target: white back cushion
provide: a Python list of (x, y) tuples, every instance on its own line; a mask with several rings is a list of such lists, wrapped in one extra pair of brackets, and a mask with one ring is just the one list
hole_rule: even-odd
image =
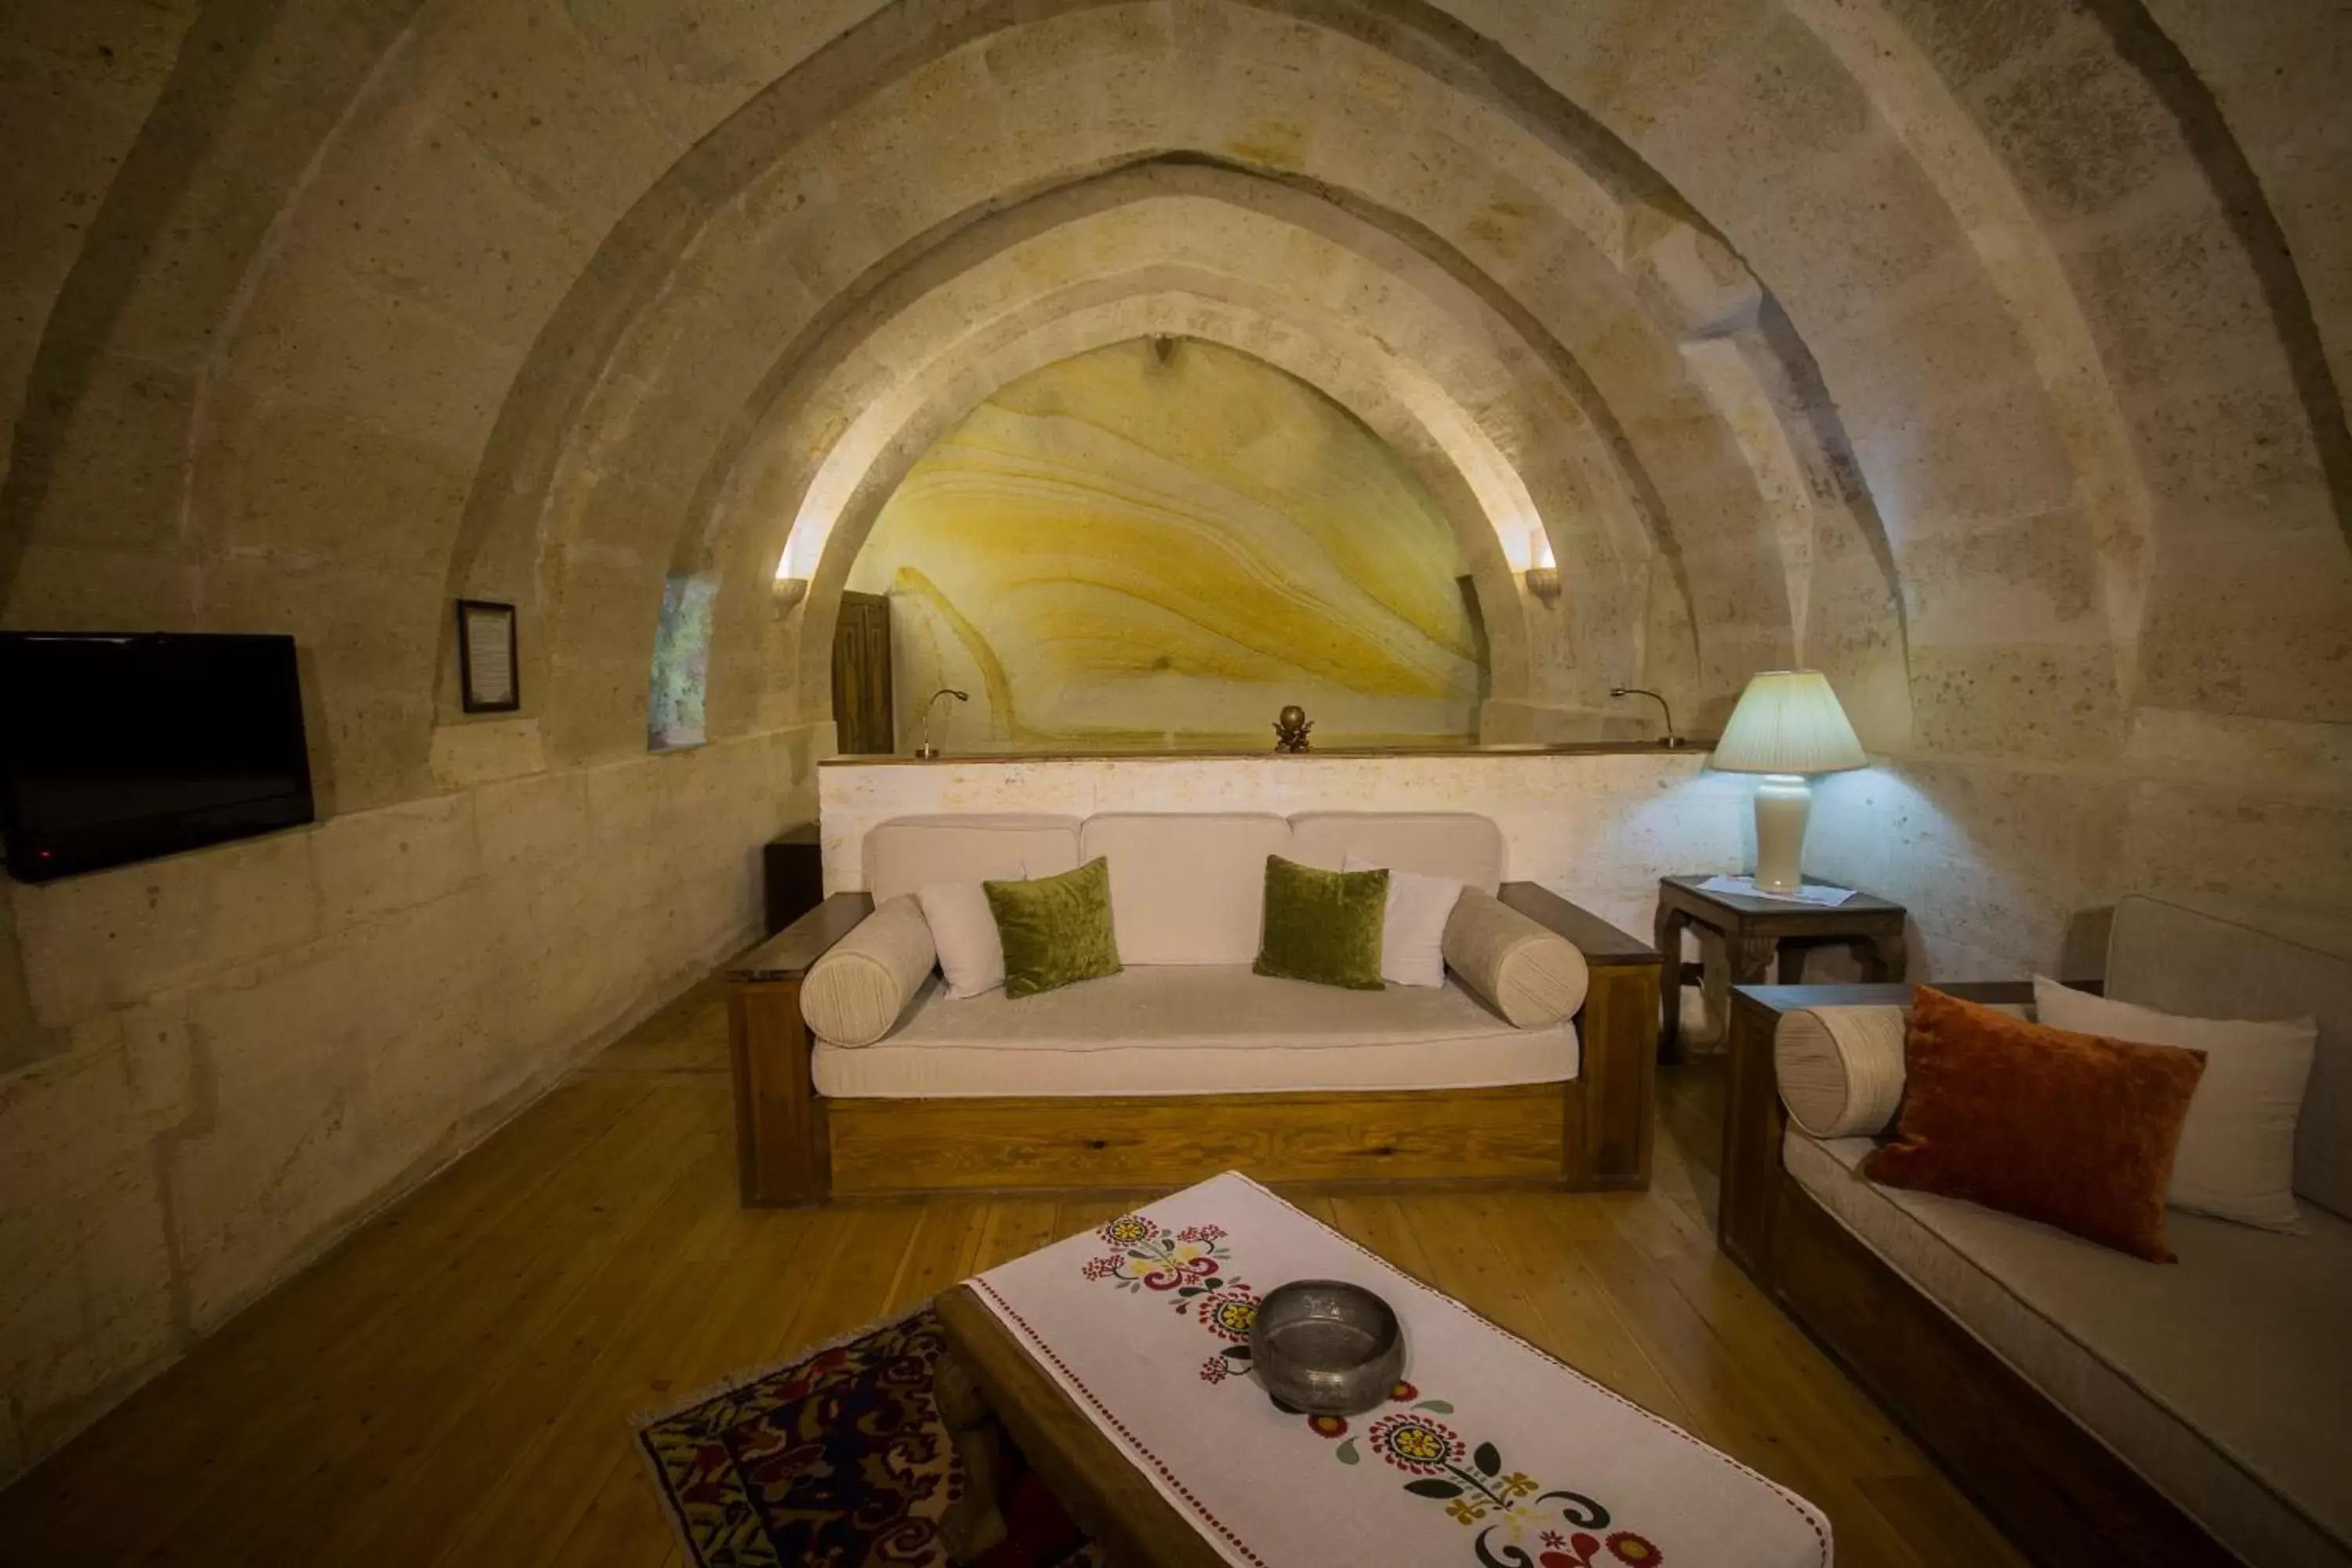
[(1005, 978), (1002, 937), (983, 885), (987, 881), (1016, 881), (1027, 879), (1022, 865), (1013, 861), (976, 881), (926, 883), (915, 894), (931, 934), (947, 992), (951, 998), (968, 999), (1003, 985)]
[(2106, 995), (2168, 1013), (2203, 1018), (2316, 1019), (2318, 1038), (2298, 1124), (2294, 1191), (2346, 1217), (2352, 1217), (2352, 962), (2201, 912), (2139, 895), (2118, 900), (2107, 953)]
[(877, 825), (866, 835), (863, 849), (866, 887), (878, 905), (931, 884), (982, 881), (1016, 864), (1032, 879), (1061, 874), (1077, 867), (1079, 824), (1075, 817), (975, 814), (895, 818)]
[(1246, 964), (1255, 961), (1260, 942), (1265, 859), (1270, 854), (1290, 856), (1291, 830), (1284, 817), (1256, 814), (1105, 814), (1087, 818), (1078, 837), (1080, 863), (1100, 856), (1108, 858), (1113, 920), (1121, 962), (1127, 964)]
[(1448, 879), (1490, 895), (1497, 891), (1504, 874), (1504, 845), (1498, 827), (1488, 818), (1468, 813), (1362, 813), (1326, 812), (1295, 815), (1290, 820), (1293, 847), (1287, 858), (1325, 869), (1342, 869), (1350, 854), (1370, 865)]
[(2080, 992), (2038, 975), (2033, 980), (2038, 1019), (2053, 1027), (2131, 1042), (2185, 1047), (2204, 1052), (2206, 1060), (2179, 1135), (2168, 1190), (2170, 1205), (2268, 1229), (2294, 1231), (2302, 1229), (2293, 1194), (2296, 1131), (2314, 1052), (2317, 1026), (2312, 1019), (2280, 1022), (2219, 1020), (2177, 1016), (2136, 1004)]
[(1444, 984), (1444, 935), (1464, 887), (1460, 880), (1373, 865), (1351, 854), (1341, 869), (1349, 872), (1387, 868), (1389, 879), (1382, 934), (1381, 973), (1385, 983), (1408, 986), (1436, 987)]

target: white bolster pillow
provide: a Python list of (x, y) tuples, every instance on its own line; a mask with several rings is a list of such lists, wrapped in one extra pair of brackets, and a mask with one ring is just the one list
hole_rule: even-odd
[(1485, 999), (1512, 1025), (1524, 1030), (1551, 1026), (1572, 1016), (1585, 999), (1590, 973), (1583, 955), (1570, 941), (1484, 891), (1465, 888), (1446, 922), (1443, 941), (1444, 960), (1467, 987)]
[(1795, 1009), (1780, 1018), (1774, 1039), (1775, 1070), (1780, 1094), (1791, 1119), (1803, 1131), (1818, 1140), (1878, 1134), (1893, 1124), (1906, 1084), (1905, 1050), (1908, 1010), (1896, 1005)]
[(800, 1009), (815, 1037), (835, 1047), (862, 1047), (887, 1036), (930, 973), (938, 957), (929, 926), (915, 896), (903, 894), (884, 902), (817, 961), (803, 979)]

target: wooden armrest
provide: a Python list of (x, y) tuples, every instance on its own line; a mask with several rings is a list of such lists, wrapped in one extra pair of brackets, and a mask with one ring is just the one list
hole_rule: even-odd
[(1496, 895), (1500, 902), (1566, 938), (1582, 952), (1589, 965), (1658, 965), (1662, 960), (1657, 949), (1536, 882), (1503, 882)]
[(800, 1009), (801, 983), (811, 967), (870, 914), (874, 902), (867, 892), (835, 893), (738, 961), (728, 973), (730, 1055), (734, 1083), (740, 1196), (745, 1206), (780, 1206), (824, 1202), (831, 1187), (824, 1105), (812, 1080), (811, 1040)]
[[(1780, 1018), (1790, 1012), (1808, 1008), (1909, 1005), (1916, 986), (1906, 984), (1845, 984), (1735, 986), (1726, 1047), (1727, 1072), (1717, 1228), (1721, 1247), (1759, 1279), (1769, 1278), (1771, 1219), (1782, 1173), (1781, 1149), (1787, 1121), (1777, 1087), (1774, 1044)], [(2031, 981), (1937, 983), (1936, 988), (1963, 999), (1988, 1005), (2031, 1004), (2034, 994)], [(2068, 982), (2079, 989), (2096, 989), (2096, 983)]]
[(869, 893), (857, 891), (835, 893), (738, 960), (727, 972), (729, 980), (740, 983), (776, 983), (801, 979), (814, 963), (870, 914), (875, 905)]
[(1656, 1057), (1660, 1014), (1660, 956), (1656, 949), (1537, 883), (1502, 883), (1496, 896), (1501, 903), (1570, 941), (1586, 958), (1590, 985), (1577, 1021), (1581, 1052), (1580, 1144), (1584, 1167), (1574, 1174), (1580, 1185), (1636, 1190), (1649, 1184), (1654, 1115)]
[[(1776, 1020), (1780, 1014), (1805, 1008), (1876, 1005), (1909, 1005), (1916, 986), (1908, 983), (1780, 984), (1752, 984), (1735, 987), (1736, 994), (1749, 997)], [(1960, 998), (1987, 1005), (2031, 1004), (2034, 994), (2031, 981), (1937, 983), (1934, 988)]]

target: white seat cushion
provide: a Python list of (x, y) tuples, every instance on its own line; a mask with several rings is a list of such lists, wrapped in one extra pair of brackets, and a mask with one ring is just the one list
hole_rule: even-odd
[(1113, 923), (1123, 965), (1248, 964), (1260, 949), (1265, 858), (1289, 853), (1290, 829), (1285, 818), (1263, 814), (1103, 814), (1087, 818), (1079, 837), (1080, 862), (1103, 856), (1108, 863)]
[(1467, 813), (1371, 813), (1318, 812), (1291, 816), (1292, 846), (1287, 857), (1300, 863), (1328, 869), (1340, 869), (1350, 854), (1371, 865), (1448, 879), (1490, 895), (1497, 891), (1504, 873), (1505, 847), (1499, 828), (1488, 818)]
[(1875, 1185), (1856, 1173), (1870, 1139), (1816, 1142), (1791, 1128), (1783, 1142), (1788, 1173), (1862, 1241), (2250, 1563), (2282, 1568), (2345, 1568), (2352, 1558), (2352, 1224), (2314, 1207), (2308, 1235), (2284, 1235), (2188, 1214), (2170, 1214), (2166, 1229), (2179, 1263), (2151, 1265), (2027, 1220), (1957, 1200)]
[(1535, 1031), (1515, 1028), (1451, 981), (1440, 988), (1358, 992), (1256, 975), (1244, 967), (1165, 965), (1129, 968), (1118, 975), (1016, 1001), (998, 991), (968, 1000), (947, 999), (934, 982), (887, 1038), (856, 1050), (815, 1047), (812, 1069), (820, 1093), (845, 1098), (1230, 1093), (1319, 1089), (1460, 1088), (1563, 1081), (1578, 1074), (1578, 1041), (1571, 1024)]
[(998, 875), (1006, 866), (1018, 865), (1031, 879), (1061, 874), (1077, 868), (1079, 822), (1066, 816), (973, 814), (894, 818), (873, 826), (863, 838), (864, 884), (877, 906), (899, 896), (914, 894), (929, 884), (980, 881)]

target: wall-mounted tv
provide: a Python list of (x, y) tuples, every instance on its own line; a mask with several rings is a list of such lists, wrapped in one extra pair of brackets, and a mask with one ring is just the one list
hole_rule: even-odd
[(0, 839), (12, 877), (37, 881), (310, 822), (314, 808), (293, 638), (285, 636), (0, 632)]

